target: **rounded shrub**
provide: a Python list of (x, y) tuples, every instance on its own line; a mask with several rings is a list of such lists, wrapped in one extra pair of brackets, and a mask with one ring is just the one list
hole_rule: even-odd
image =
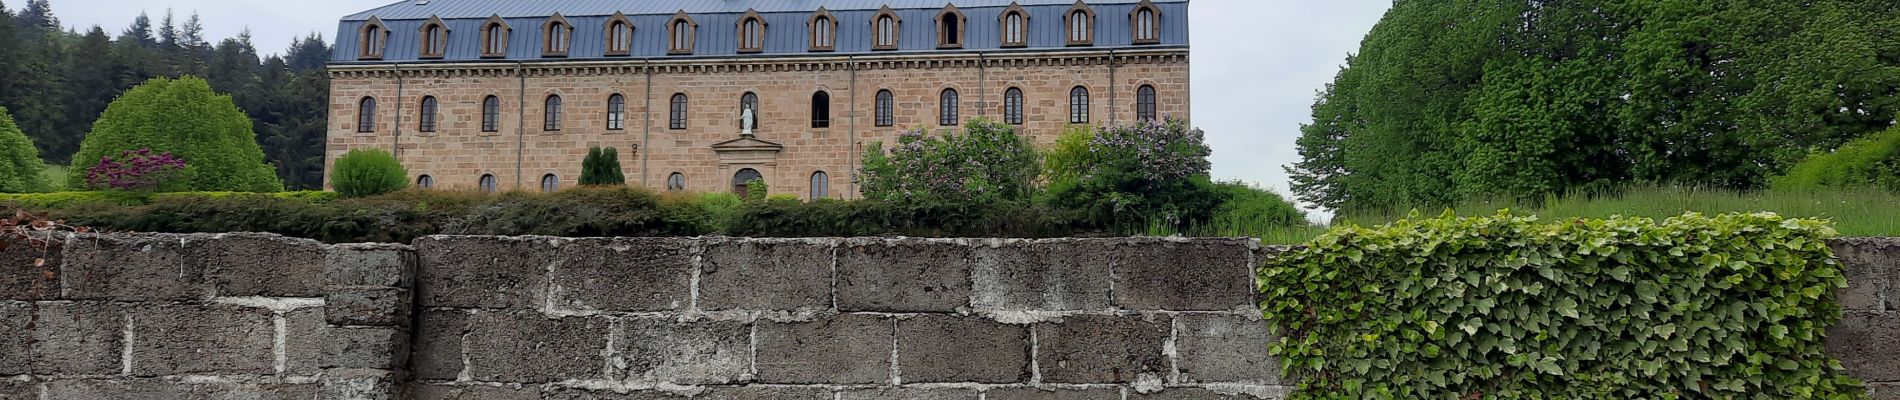
[(4, 107), (0, 107), (0, 193), (22, 193), (43, 191), (49, 188), (42, 175), (45, 168), (32, 141), (17, 127), (10, 114)]
[[(265, 161), (250, 120), (243, 111), (237, 108), (229, 96), (215, 93), (203, 78), (185, 77), (177, 79), (157, 78), (130, 89), (109, 105), (96, 122), (74, 156), (72, 166), (90, 166), (98, 164), (102, 158), (121, 154), (130, 150), (148, 149), (156, 153), (170, 153), (188, 161), (188, 166), (175, 178), (177, 185), (167, 185), (166, 190), (277, 192), (283, 190), (283, 183)], [(74, 187), (83, 185), (84, 174), (71, 174), (68, 185)]]
[(1788, 174), (1774, 181), (1773, 186), (1775, 190), (1812, 190), (1828, 188), (1876, 187), (1900, 191), (1900, 128), (1894, 128), (1850, 142), (1835, 151), (1815, 154), (1791, 168)]
[(381, 149), (357, 149), (347, 153), (336, 161), (332, 171), (331, 184), (334, 190), (344, 197), (360, 197), (373, 196), (397, 191), (407, 188), (409, 184), (407, 171), (393, 155)]

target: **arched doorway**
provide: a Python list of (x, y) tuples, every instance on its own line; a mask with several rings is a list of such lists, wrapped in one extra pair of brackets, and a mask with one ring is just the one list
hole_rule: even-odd
[(742, 198), (746, 198), (749, 193), (747, 186), (750, 181), (763, 179), (762, 174), (756, 170), (749, 168), (741, 170), (734, 175), (733, 186), (734, 193), (738, 195)]

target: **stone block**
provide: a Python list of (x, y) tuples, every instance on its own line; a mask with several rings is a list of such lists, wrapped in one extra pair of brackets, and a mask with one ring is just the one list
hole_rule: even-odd
[(1122, 388), (1104, 388), (1070, 389), (1052, 388), (1048, 389), (1029, 387), (1010, 387), (1008, 388), (998, 388), (987, 391), (984, 398), (988, 400), (1122, 400)]
[(695, 397), (703, 399), (732, 400), (836, 400), (833, 392), (823, 387), (797, 386), (743, 386), (741, 387), (712, 387)]
[(192, 399), (194, 388), (190, 385), (151, 378), (110, 378), (106, 379), (86, 379), (56, 380), (45, 383), (46, 399), (77, 400), (120, 400), (143, 399)]
[(425, 383), (414, 385), (414, 392), (415, 400), (542, 400), (538, 389), (471, 385), (458, 385)]
[(1200, 239), (1187, 241), (1167, 239), (1135, 239), (1124, 242), (1116, 248), (1114, 272), (1116, 305), (1131, 310), (1216, 311), (1251, 308), (1253, 295), (1253, 269), (1247, 264), (1252, 250), (1246, 240)]
[(275, 372), (275, 329), (272, 312), (266, 309), (223, 305), (154, 305), (139, 308), (133, 317), (132, 372), (135, 376), (158, 376), (188, 374), (270, 374)]
[(21, 300), (25, 301), (58, 299), (60, 295), (59, 274), (63, 252), (63, 235), (41, 247), (24, 241), (12, 241), (0, 245), (0, 301), (9, 300)]
[(405, 327), (410, 320), (411, 300), (412, 296), (407, 290), (393, 287), (357, 286), (338, 287), (334, 286), (329, 288), (325, 300), (325, 315), (329, 324), (337, 325)]
[(1052, 383), (1101, 384), (1130, 383), (1142, 378), (1155, 379), (1166, 379), (1170, 372), (1168, 359), (1162, 352), (1171, 330), (1170, 321), (1157, 315), (1157, 320), (1148, 320), (1138, 316), (1088, 316), (1068, 316), (1061, 322), (1035, 325), (1038, 349), (1037, 359), (1043, 381)]
[(688, 396), (659, 391), (645, 390), (621, 392), (602, 390), (592, 390), (577, 388), (550, 388), (544, 389), (541, 399), (548, 400), (681, 400), (689, 398)]
[(406, 333), (398, 329), (381, 327), (329, 327), (324, 339), (322, 351), (323, 360), (321, 364), (323, 368), (370, 369), (386, 369), (391, 370), (401, 368), (409, 353), (409, 340)]
[(409, 246), (396, 244), (342, 244), (330, 246), (325, 254), (324, 281), (327, 286), (354, 286), (411, 287), (415, 269), (415, 250)]
[(617, 238), (613, 239), (579, 239), (561, 245), (558, 259), (551, 271), (549, 292), (556, 307), (584, 310), (645, 311), (681, 310), (690, 306), (693, 263), (692, 242), (684, 239), (666, 238)]
[(1844, 313), (1840, 322), (1829, 329), (1826, 343), (1827, 353), (1840, 360), (1850, 375), (1868, 382), (1900, 382), (1900, 345), (1900, 313), (1878, 313), (1858, 311)]
[(498, 308), (535, 309), (545, 304), (547, 270), (556, 258), (557, 239), (541, 237), (489, 237), (431, 236), (418, 239), (416, 245), (419, 262), (417, 266), (417, 300), (424, 307)]
[(1868, 386), (1868, 400), (1900, 400), (1900, 383), (1870, 383)]
[(32, 372), (31, 368), (35, 362), (33, 347), (36, 340), (34, 326), (35, 316), (28, 303), (10, 302), (0, 302), (0, 376), (13, 375), (25, 375)]
[(162, 234), (124, 234), (102, 235), (78, 235), (64, 246), (60, 274), (64, 283), (62, 298), (76, 300), (154, 301), (180, 301), (205, 299), (211, 294), (202, 282), (202, 271), (193, 269), (195, 265), (186, 263), (183, 247), (186, 235)]
[(898, 362), (900, 380), (905, 383), (935, 383), (958, 382), (995, 383), (1026, 383), (1031, 376), (1029, 356), (1031, 346), (1027, 326), (1002, 324), (986, 319), (940, 315), (921, 315), (913, 318), (898, 321)]
[(411, 367), (417, 379), (430, 380), (454, 380), (465, 369), (464, 360), (464, 338), (470, 329), (471, 313), (466, 311), (437, 309), (421, 311), (415, 331), (414, 349)]
[(840, 399), (847, 400), (977, 400), (980, 396), (976, 390), (965, 388), (895, 388), (885, 387), (865, 389), (840, 391)]
[(184, 246), (188, 270), (201, 271), (216, 296), (323, 297), (324, 245), (314, 240), (290, 238), (271, 234), (249, 233), (187, 236)]
[(837, 307), (842, 311), (901, 312), (953, 312), (969, 306), (971, 293), (972, 249), (961, 242), (949, 240), (901, 239), (897, 240), (851, 240), (838, 250), (836, 294)]
[(1110, 306), (1112, 240), (1058, 240), (1032, 241), (1010, 240), (996, 246), (976, 249), (973, 276), (973, 305), (977, 311), (1060, 311), (1107, 310)]
[(272, 383), (249, 384), (239, 383), (206, 383), (191, 385), (193, 395), (189, 399), (218, 400), (303, 400), (315, 398), (319, 390), (319, 384), (294, 384)]
[(1848, 287), (1839, 291), (1839, 300), (1845, 310), (1858, 311), (1900, 310), (1892, 303), (1899, 300), (1900, 292), (1896, 292), (1896, 285), (1900, 285), (1900, 238), (1850, 238), (1830, 241), (1837, 258), (1842, 262)]
[(890, 382), (894, 328), (891, 321), (868, 315), (844, 314), (809, 322), (783, 323), (760, 321), (757, 327), (756, 364), (758, 381), (768, 383), (803, 384), (874, 384)]
[(26, 379), (0, 379), (0, 400), (41, 400), (40, 393), (42, 382)]
[(395, 373), (390, 371), (375, 370), (332, 369), (326, 371), (319, 383), (319, 392), (318, 399), (331, 400), (398, 400), (400, 391), (399, 382)]
[(1222, 399), (1251, 400), (1271, 400), (1284, 399), (1289, 394), (1285, 387), (1255, 387), (1240, 391), (1227, 392), (1198, 388), (1168, 388), (1158, 392), (1145, 394), (1131, 390), (1128, 399), (1133, 400), (1199, 400)]
[(286, 373), (297, 376), (314, 376), (323, 372), (324, 362), (327, 357), (326, 343), (333, 334), (332, 330), (325, 322), (325, 309), (313, 307), (288, 311), (283, 314), (284, 326), (284, 364)]
[(1266, 351), (1273, 340), (1268, 322), (1231, 315), (1184, 314), (1177, 316), (1177, 367), (1183, 383), (1246, 382), (1272, 384), (1279, 384), (1280, 364)]
[(746, 239), (711, 243), (706, 248), (701, 266), (699, 308), (706, 310), (821, 310), (830, 309), (835, 242), (814, 240)]
[(549, 318), (535, 313), (479, 313), (475, 315), (463, 346), (467, 363), (467, 373), (474, 380), (488, 382), (539, 383), (568, 380), (604, 379), (604, 354), (610, 326), (608, 319), (596, 317)]
[(674, 320), (628, 319), (621, 322), (622, 332), (615, 341), (613, 365), (624, 365), (625, 380), (686, 385), (724, 384), (742, 382), (749, 379), (752, 362), (751, 326), (740, 322), (679, 322)]
[[(126, 326), (126, 306), (106, 303), (45, 303), (40, 305), (34, 331), (33, 360), (30, 364), (34, 373), (50, 375), (79, 374), (120, 374), (123, 369), (123, 348)], [(11, 358), (0, 354), (0, 358), (11, 359)]]

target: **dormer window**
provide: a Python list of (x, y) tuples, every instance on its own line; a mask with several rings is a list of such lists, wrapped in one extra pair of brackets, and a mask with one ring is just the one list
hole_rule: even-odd
[(1147, 0), (1143, 0), (1131, 13), (1130, 19), (1133, 37), (1132, 43), (1137, 45), (1156, 44), (1160, 43), (1160, 29), (1159, 22), (1160, 10)]
[(738, 53), (758, 53), (763, 51), (766, 25), (763, 19), (756, 11), (749, 10), (738, 22)]
[(543, 27), (543, 57), (567, 57), (572, 39), (573, 26), (562, 16), (557, 13), (546, 22)]
[(379, 18), (373, 17), (365, 23), (359, 32), (360, 37), (358, 43), (359, 49), (358, 60), (382, 60), (389, 35), (387, 28)]
[(616, 13), (607, 22), (604, 34), (605, 42), (605, 56), (625, 56), (631, 54), (633, 30), (633, 25), (624, 14)]
[(938, 30), (938, 49), (957, 49), (963, 47), (964, 39), (964, 28), (968, 19), (952, 4), (939, 13), (936, 19)]
[(1094, 41), (1095, 14), (1085, 3), (1078, 1), (1075, 6), (1071, 8), (1065, 16), (1065, 42), (1067, 46), (1091, 46)]
[(678, 55), (689, 55), (693, 53), (696, 39), (696, 32), (697, 24), (683, 11), (679, 11), (668, 23), (669, 50), (669, 54)]
[(483, 42), (481, 49), (481, 58), (498, 58), (506, 56), (508, 42), (512, 29), (497, 15), (490, 18), (484, 23), (482, 31)]
[(1021, 47), (1027, 47), (1027, 32), (1028, 14), (1021, 6), (1012, 3), (999, 18), (1001, 39), (1001, 46), (1006, 48)]
[(420, 31), (421, 36), (419, 53), (421, 59), (442, 59), (446, 53), (448, 29), (439, 18), (431, 17), (423, 26)]
[(875, 15), (873, 21), (874, 42), (872, 48), (874, 50), (897, 50), (899, 45), (899, 30), (901, 26), (901, 20), (887, 5)]
[(836, 40), (837, 24), (836, 20), (828, 11), (821, 7), (811, 18), (808, 24), (810, 29), (809, 46), (809, 51), (820, 52), (834, 51), (836, 47)]

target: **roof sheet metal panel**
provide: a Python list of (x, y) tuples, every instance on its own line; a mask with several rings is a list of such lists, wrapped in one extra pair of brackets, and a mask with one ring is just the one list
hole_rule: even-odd
[[(569, 16), (607, 16), (619, 12), (629, 15), (646, 14), (672, 14), (682, 10), (691, 14), (710, 13), (741, 13), (751, 9), (760, 12), (810, 12), (822, 6), (832, 11), (855, 10), (875, 10), (888, 6), (894, 9), (925, 8), (941, 8), (951, 3), (963, 8), (1008, 6), (1013, 1), (1024, 6), (1045, 5), (1073, 5), (1075, 0), (778, 0), (577, 0), (551, 1), (491, 0), (428, 0), (421, 6), (417, 0), (407, 0), (343, 17), (343, 21), (366, 21), (373, 15), (386, 21), (400, 19), (425, 19), (435, 15), (443, 19), (484, 18), (497, 14), (505, 18), (522, 17), (545, 17), (559, 12)], [(1133, 4), (1141, 0), (1091, 0), (1090, 5)], [(1184, 3), (1189, 0), (1150, 0), (1155, 3), (1172, 2)]]

